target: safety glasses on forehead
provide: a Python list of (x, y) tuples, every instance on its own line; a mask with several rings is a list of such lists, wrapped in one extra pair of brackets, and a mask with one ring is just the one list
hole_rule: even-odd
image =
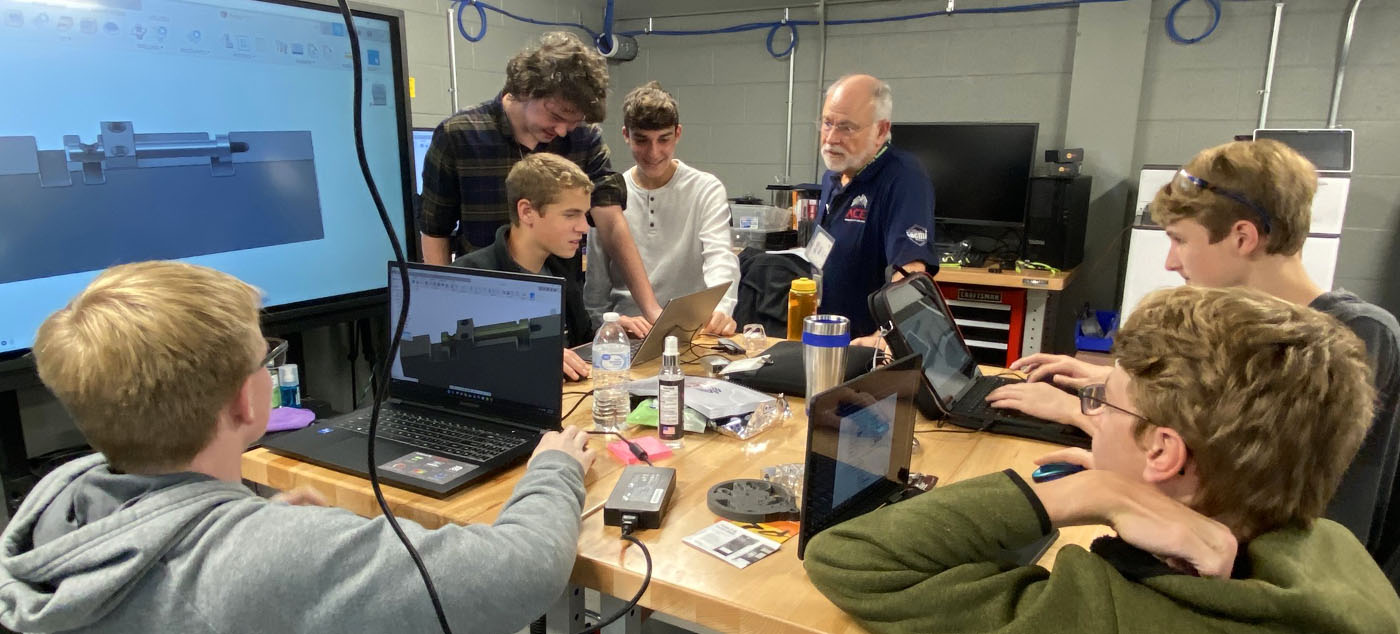
[(1271, 230), (1270, 214), (1263, 207), (1240, 192), (1216, 186), (1203, 179), (1193, 175), (1184, 169), (1180, 169), (1169, 184), (1174, 191), (1180, 191), (1190, 194), (1194, 194), (1203, 190), (1211, 192), (1234, 201), (1254, 211), (1258, 218), (1261, 232), (1268, 234)]

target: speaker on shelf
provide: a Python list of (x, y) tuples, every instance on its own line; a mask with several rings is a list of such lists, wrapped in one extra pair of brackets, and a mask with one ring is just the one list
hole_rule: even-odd
[(1052, 163), (1082, 163), (1084, 152), (1082, 148), (1068, 148), (1066, 149), (1045, 150), (1045, 161)]
[(1091, 181), (1091, 176), (1082, 175), (1071, 178), (1039, 176), (1030, 178), (1023, 243), (1023, 259), (1043, 263), (1064, 270), (1077, 266), (1083, 259)]

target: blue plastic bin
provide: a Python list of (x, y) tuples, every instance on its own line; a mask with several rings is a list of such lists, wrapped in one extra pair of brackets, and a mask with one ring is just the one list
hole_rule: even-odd
[(1105, 336), (1101, 337), (1092, 337), (1083, 335), (1080, 326), (1082, 319), (1076, 322), (1075, 337), (1076, 349), (1084, 351), (1107, 352), (1111, 350), (1119, 318), (1117, 311), (1096, 310), (1095, 314), (1099, 325)]

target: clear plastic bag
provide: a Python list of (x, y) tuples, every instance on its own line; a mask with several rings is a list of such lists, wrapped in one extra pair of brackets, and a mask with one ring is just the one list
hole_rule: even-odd
[(779, 395), (776, 399), (766, 400), (758, 404), (752, 413), (742, 416), (737, 416), (715, 421), (716, 430), (722, 434), (743, 440), (747, 440), (768, 429), (779, 426), (785, 422), (791, 415), (791, 411), (783, 395)]
[(805, 463), (785, 463), (761, 468), (762, 479), (787, 488), (796, 497), (800, 498), (803, 488)]

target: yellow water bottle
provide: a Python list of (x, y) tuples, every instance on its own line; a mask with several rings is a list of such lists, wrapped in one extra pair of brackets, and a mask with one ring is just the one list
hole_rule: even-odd
[(788, 301), (787, 340), (800, 340), (802, 336), (804, 319), (808, 316), (815, 314), (817, 309), (817, 288), (816, 283), (813, 279), (803, 277), (792, 280)]

